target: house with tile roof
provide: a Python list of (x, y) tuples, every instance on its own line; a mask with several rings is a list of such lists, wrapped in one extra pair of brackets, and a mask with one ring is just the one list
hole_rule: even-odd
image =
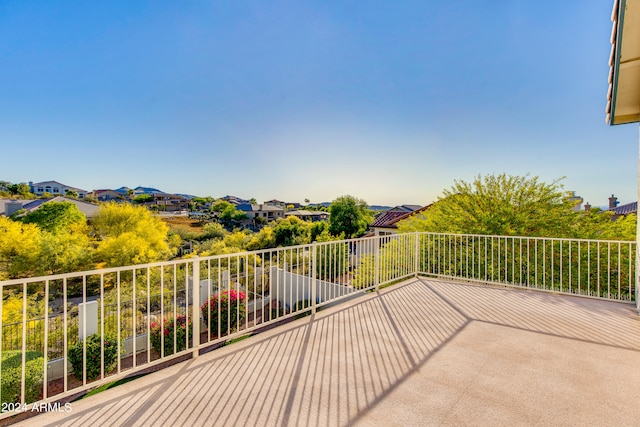
[(72, 191), (78, 194), (78, 198), (82, 199), (86, 197), (88, 193), (87, 191), (82, 189), (65, 185), (56, 181), (46, 181), (42, 182), (34, 183), (29, 181), (29, 186), (32, 193), (38, 196), (42, 196), (44, 193), (49, 193), (53, 195), (61, 195), (63, 196), (69, 192)]
[(228, 195), (226, 196), (221, 198), (221, 200), (224, 200), (236, 206), (236, 207), (242, 204), (249, 204), (249, 201), (235, 196)]
[(237, 205), (236, 210), (242, 211), (248, 216), (247, 223), (252, 223), (255, 218), (264, 218), (268, 222), (270, 222), (284, 217), (285, 209), (281, 207), (265, 204), (257, 204), (244, 203)]
[(632, 214), (637, 214), (637, 208), (638, 202), (631, 202), (626, 204), (620, 205), (616, 197), (612, 194), (609, 198), (609, 206), (606, 211), (614, 212), (613, 213), (612, 219), (616, 220), (615, 219), (621, 216), (624, 216)]
[(613, 218), (615, 219), (616, 218), (620, 216), (625, 216), (631, 214), (637, 214), (637, 208), (638, 202), (633, 202), (617, 206), (614, 208), (607, 209), (614, 212)]
[(285, 212), (284, 217), (295, 216), (303, 220), (311, 222), (324, 221), (328, 220), (329, 216), (328, 212), (321, 211), (299, 210), (292, 210), (294, 211)]
[(430, 205), (422, 207), (418, 205), (400, 205), (402, 206), (397, 206), (379, 214), (370, 226), (373, 235), (377, 236), (382, 235), (388, 235), (397, 233), (397, 223), (402, 220), (427, 209)]
[(108, 202), (113, 201), (118, 202), (127, 201), (126, 195), (114, 190), (106, 189), (98, 189), (100, 190), (95, 190), (89, 193), (88, 192), (88, 196), (102, 202)]
[(179, 195), (159, 192), (153, 194), (153, 200), (152, 204), (160, 211), (169, 212), (174, 212), (179, 211), (188, 210), (189, 206), (189, 200), (183, 196)]

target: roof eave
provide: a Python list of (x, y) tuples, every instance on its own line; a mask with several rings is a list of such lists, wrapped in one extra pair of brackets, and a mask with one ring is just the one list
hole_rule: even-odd
[(639, 29), (633, 25), (638, 20), (640, 6), (636, 0), (615, 0), (611, 18), (613, 22), (611, 37), (612, 47), (609, 60), (610, 70), (608, 79), (609, 87), (607, 95), (606, 120), (609, 125), (627, 124), (640, 121), (640, 44), (637, 39)]

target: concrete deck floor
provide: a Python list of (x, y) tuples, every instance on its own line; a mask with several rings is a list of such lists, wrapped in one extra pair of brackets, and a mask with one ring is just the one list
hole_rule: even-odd
[(262, 425), (338, 426), (345, 425), (425, 426), (434, 425), (545, 425), (640, 425), (640, 318), (632, 305), (534, 292), (416, 278), (307, 317), (76, 402), (69, 413), (45, 413), (21, 422), (24, 426), (152, 425), (191, 426), (210, 425), (233, 426)]

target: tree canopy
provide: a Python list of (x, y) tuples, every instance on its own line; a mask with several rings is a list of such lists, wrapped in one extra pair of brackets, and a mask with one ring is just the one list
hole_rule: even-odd
[(428, 209), (399, 223), (398, 228), (400, 232), (421, 231), (452, 233), (521, 236), (629, 239), (630, 228), (626, 222), (611, 221), (611, 213), (579, 212), (574, 211), (575, 204), (566, 196), (559, 179), (549, 184), (541, 181), (540, 177), (500, 175), (477, 176), (471, 183), (456, 179), (452, 188), (444, 191), (442, 197)]
[(132, 202), (136, 204), (139, 204), (151, 202), (154, 200), (154, 196), (150, 194), (140, 194), (134, 197), (133, 196)]
[(35, 274), (41, 239), (40, 233), (37, 226), (33, 224), (24, 224), (0, 215), (0, 280), (11, 278), (22, 277)]
[(86, 217), (73, 202), (52, 202), (44, 203), (44, 204), (37, 209), (21, 217), (21, 221), (27, 224), (36, 224), (41, 229), (51, 232), (55, 232), (66, 229), (75, 224), (82, 224), (86, 223)]
[(167, 259), (173, 254), (168, 235), (169, 228), (162, 220), (153, 216), (146, 208), (124, 204), (110, 203), (101, 206), (99, 213), (93, 220), (92, 225), (99, 240), (96, 252), (98, 258), (108, 266), (116, 266), (150, 262)]
[(210, 208), (212, 212), (217, 213), (217, 215), (219, 222), (229, 229), (232, 229), (238, 226), (241, 221), (247, 219), (247, 215), (243, 211), (237, 210), (235, 206), (231, 203), (227, 201), (220, 199), (212, 204), (211, 208)]
[(24, 199), (32, 199), (36, 197), (31, 191), (29, 185), (25, 183), (13, 183), (6, 181), (0, 181), (0, 197), (18, 197)]
[(329, 208), (330, 217), (329, 218), (329, 231), (332, 235), (337, 236), (342, 235), (346, 238), (358, 237), (365, 233), (369, 225), (374, 219), (373, 214), (368, 205), (364, 200), (348, 195), (344, 195), (339, 197), (333, 201)]

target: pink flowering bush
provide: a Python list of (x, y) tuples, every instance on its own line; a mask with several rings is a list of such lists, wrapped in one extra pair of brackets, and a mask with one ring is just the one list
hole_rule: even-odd
[[(179, 316), (175, 318), (166, 318), (162, 323), (158, 322), (152, 322), (150, 326), (151, 332), (150, 340), (153, 348), (161, 355), (162, 341), (164, 338), (164, 356), (170, 355), (183, 350), (186, 348), (187, 335), (188, 333), (188, 341), (191, 343), (193, 331), (191, 318), (187, 323), (186, 316)], [(175, 347), (174, 344), (174, 335), (175, 337)]]
[[(246, 314), (246, 293), (234, 290), (230, 290), (212, 296), (210, 300), (204, 303), (201, 307), (204, 322), (207, 326), (212, 335), (220, 337), (230, 334), (244, 321)], [(220, 332), (218, 336), (218, 329)]]

